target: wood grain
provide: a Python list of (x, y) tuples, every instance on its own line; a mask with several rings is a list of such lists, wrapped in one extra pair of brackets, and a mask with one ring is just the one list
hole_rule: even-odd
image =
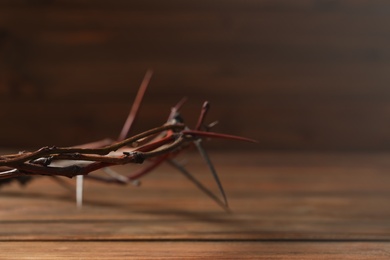
[[(142, 180), (142, 186), (138, 188), (106, 185), (90, 181), (85, 183), (85, 204), (81, 210), (76, 207), (73, 194), (47, 178), (39, 178), (25, 188), (14, 185), (3, 187), (0, 191), (0, 255), (2, 259), (25, 259), (32, 255), (39, 255), (43, 259), (70, 257), (88, 259), (119, 259), (125, 257), (134, 257), (143, 259), (168, 258), (251, 259), (332, 259), (336, 258), (367, 259), (385, 259), (389, 257), (390, 237), (390, 210), (388, 206), (390, 195), (389, 154), (346, 153), (211, 153), (226, 190), (233, 213), (226, 213), (201, 193), (182, 176), (166, 165)], [(213, 181), (199, 157), (194, 154), (187, 154), (188, 168), (203, 182), (213, 189)], [(119, 166), (118, 171), (127, 174), (132, 168)], [(74, 180), (69, 180), (70, 185), (74, 185)]]
[(296, 243), (284, 242), (280, 243), (268, 242), (263, 243), (261, 242), (217, 242), (213, 243), (205, 242), (173, 242), (169, 241), (165, 242), (124, 242), (120, 241), (108, 244), (103, 242), (43, 242), (19, 242), (1, 243), (0, 248), (4, 254), (9, 255), (2, 259), (31, 259), (31, 257), (39, 256), (39, 259), (175, 259), (173, 258), (182, 259), (302, 259), (306, 260), (327, 259), (388, 259), (389, 255), (389, 243), (372, 243), (350, 242), (335, 243), (331, 242)]
[[(91, 137), (116, 136), (143, 75), (148, 68), (154, 68), (156, 72), (146, 99), (138, 130), (157, 125), (166, 117), (164, 113), (183, 96), (188, 96), (190, 101), (185, 111), (186, 118), (191, 121), (204, 99), (210, 100), (213, 106), (209, 121), (220, 119), (220, 130), (231, 133), (241, 134), (261, 141), (261, 149), (276, 150), (387, 150), (390, 142), (388, 137), (389, 119), (389, 30), (388, 2), (382, 1), (281, 0), (275, 1), (198, 1), (191, 3), (174, 0), (166, 1), (102, 1), (98, 0), (70, 1), (53, 0), (32, 2), (0, 0), (0, 121), (5, 128), (0, 136), (2, 147), (33, 147), (49, 144), (73, 144)], [(231, 147), (249, 149), (253, 147), (234, 143)], [(224, 148), (224, 144), (216, 143), (214, 147)], [(27, 125), (35, 128), (24, 131)]]

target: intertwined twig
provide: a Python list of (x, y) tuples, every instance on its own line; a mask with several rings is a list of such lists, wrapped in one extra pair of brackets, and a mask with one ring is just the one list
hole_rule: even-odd
[[(167, 123), (159, 127), (154, 128), (126, 139), (127, 134), (134, 121), (152, 72), (147, 72), (125, 124), (117, 141), (113, 142), (107, 139), (90, 144), (73, 147), (44, 147), (36, 151), (5, 155), (0, 156), (0, 182), (7, 182), (12, 178), (19, 177), (19, 181), (24, 182), (24, 178), (37, 175), (74, 177), (80, 175), (100, 181), (124, 184), (138, 179), (152, 170), (162, 163), (167, 162), (176, 168), (182, 173), (200, 189), (224, 208), (228, 208), (226, 196), (217, 174), (206, 152), (201, 145), (202, 138), (222, 138), (253, 142), (253, 140), (236, 136), (217, 133), (207, 131), (210, 127), (204, 125), (204, 120), (209, 108), (208, 102), (204, 102), (197, 124), (193, 130), (181, 122), (179, 114), (179, 110), (184, 100), (174, 107), (169, 115)], [(195, 146), (207, 163), (219, 187), (223, 200), (221, 200), (204, 186), (181, 165), (174, 159), (177, 154), (191, 146)], [(135, 163), (142, 163), (150, 158), (154, 158), (152, 163), (139, 171), (128, 176), (124, 176), (111, 171), (107, 177), (103, 177), (89, 174), (97, 170), (116, 165)]]

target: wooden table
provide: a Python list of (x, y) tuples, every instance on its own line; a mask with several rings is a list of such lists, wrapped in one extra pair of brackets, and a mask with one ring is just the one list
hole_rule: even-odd
[[(0, 189), (0, 259), (146, 259), (155, 258), (268, 259), (390, 259), (390, 154), (335, 154), (253, 153), (211, 153), (229, 198), (232, 213), (226, 213), (182, 176), (167, 165), (143, 179), (141, 187), (108, 185), (90, 181), (85, 184), (85, 203), (82, 209), (77, 209), (74, 199), (74, 193), (62, 187), (49, 178), (39, 178), (23, 189), (15, 184)], [(213, 187), (212, 179), (199, 158), (191, 154), (186, 156), (188, 168), (207, 184)], [(118, 168), (120, 172), (130, 171), (132, 166)], [(69, 180), (70, 184), (74, 185), (74, 180)]]

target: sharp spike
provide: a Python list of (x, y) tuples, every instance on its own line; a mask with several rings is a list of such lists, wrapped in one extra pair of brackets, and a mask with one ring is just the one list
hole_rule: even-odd
[(224, 210), (229, 212), (230, 210), (227, 205), (225, 205), (223, 201), (222, 201), (213, 193), (208, 189), (193, 176), (186, 168), (175, 160), (174, 159), (170, 159), (166, 161), (175, 168), (185, 176), (198, 188), (203, 192), (209, 197), (214, 200), (217, 204), (223, 208)]
[(204, 122), (206, 116), (210, 108), (210, 103), (207, 101), (206, 100), (203, 104), (200, 115), (198, 119), (198, 121), (195, 128), (196, 130), (200, 130)]
[(180, 109), (184, 104), (187, 100), (187, 97), (183, 97), (175, 106), (171, 108), (171, 112), (169, 116), (167, 122), (168, 120), (168, 122), (174, 118)]
[(126, 121), (124, 125), (118, 138), (118, 141), (122, 141), (122, 140), (126, 139), (127, 136), (135, 120), (142, 101), (144, 95), (149, 84), (153, 72), (152, 70), (148, 70), (145, 75), (143, 80), (139, 88), (135, 99), (128, 116)]
[(213, 138), (228, 139), (233, 140), (250, 142), (254, 143), (258, 143), (256, 140), (238, 136), (226, 134), (218, 133), (214, 132), (210, 132), (194, 130), (184, 130), (183, 129), (182, 134), (186, 134), (194, 136), (205, 137)]
[(224, 204), (228, 207), (227, 197), (226, 196), (224, 190), (217, 173), (207, 153), (203, 148), (201, 144), (201, 140), (198, 140), (194, 142), (196, 147), (208, 166), (217, 184), (224, 201)]
[(83, 200), (83, 175), (77, 175), (76, 180), (76, 203), (78, 208), (82, 208)]
[(107, 168), (103, 168), (103, 171), (111, 177), (118, 181), (119, 182), (127, 183), (128, 181), (127, 177), (124, 176), (120, 174), (111, 168), (109, 167), (105, 167)]

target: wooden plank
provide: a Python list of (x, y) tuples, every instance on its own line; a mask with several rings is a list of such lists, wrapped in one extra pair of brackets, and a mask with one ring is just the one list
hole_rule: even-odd
[(388, 255), (390, 243), (383, 243), (346, 242), (344, 243), (324, 242), (302, 243), (248, 242), (242, 243), (238, 242), (169, 242), (109, 242), (46, 242), (38, 241), (36, 242), (13, 242), (1, 243), (0, 247), (1, 251), (1, 255), (3, 259), (30, 259), (37, 256), (41, 259), (126, 259), (130, 258), (143, 259), (170, 259), (174, 258), (213, 259), (308, 259), (388, 259)]
[[(387, 259), (390, 246), (390, 211), (387, 205), (390, 197), (389, 153), (376, 154), (360, 153), (350, 154), (294, 153), (211, 153), (227, 192), (233, 212), (229, 214), (224, 212), (196, 190), (186, 179), (165, 166), (143, 179), (143, 184), (140, 188), (130, 187), (118, 187), (86, 181), (85, 204), (81, 210), (76, 208), (73, 195), (47, 178), (37, 179), (24, 189), (14, 185), (3, 187), (0, 191), (0, 258), (5, 259), (30, 259), (37, 256), (41, 259), (118, 259), (131, 258), (144, 259), (159, 258), (254, 259)], [(189, 154), (187, 166), (205, 183), (212, 186), (212, 182), (205, 170), (199, 157)], [(132, 169), (119, 166), (118, 171), (127, 173)]]
[[(390, 241), (390, 210), (387, 206), (390, 195), (388, 154), (372, 155), (296, 155), (280, 154), (272, 155), (251, 153), (253, 154), (214, 154), (215, 163), (227, 192), (233, 212), (229, 214), (224, 212), (189, 183), (184, 177), (165, 166), (144, 179), (142, 188), (126, 187), (118, 187), (88, 182), (85, 191), (85, 205), (81, 211), (76, 208), (73, 194), (47, 179), (37, 180), (24, 189), (14, 186), (4, 187), (1, 191), (1, 217), (0, 241), (34, 241), (39, 240), (62, 241), (68, 240), (131, 241), (169, 240), (180, 241), (192, 240), (245, 241), (251, 240), (262, 241), (278, 240), (293, 241), (342, 241)], [(200, 160), (193, 155), (189, 155), (189, 169), (208, 185), (213, 188), (213, 182)], [(126, 166), (117, 169), (123, 173), (131, 171)]]
[[(0, 92), (0, 121), (8, 123), (0, 141), (1, 145), (39, 146), (47, 141), (54, 143), (67, 143), (69, 137), (77, 143), (82, 138), (77, 136), (93, 132), (97, 126), (107, 122), (91, 122), (87, 113), (81, 112), (98, 106), (90, 103), (100, 102), (102, 107), (127, 107), (146, 69), (152, 67), (156, 72), (152, 82), (151, 99), (144, 104), (151, 109), (145, 115), (146, 127), (161, 121), (159, 115), (153, 116), (153, 111), (163, 111), (184, 95), (199, 101), (209, 98), (218, 109), (216, 114), (227, 132), (246, 135), (260, 140), (264, 149), (354, 150), (358, 149), (383, 150), (389, 146), (388, 130), (389, 78), (388, 67), (390, 59), (388, 29), (389, 16), (385, 11), (389, 5), (386, 1), (316, 1), (312, 0), (288, 1), (227, 1), (223, 4), (204, 1), (185, 3), (174, 0), (163, 4), (158, 1), (118, 1), (107, 3), (103, 1), (53, 1), (30, 4), (24, 1), (4, 1), (0, 2)], [(46, 104), (49, 109), (39, 109), (32, 117), (42, 123), (53, 115), (51, 102), (61, 104), (60, 115), (65, 120), (58, 126), (64, 131), (55, 135), (46, 131), (28, 134), (20, 139), (20, 133), (26, 122), (19, 117), (20, 112), (30, 108), (25, 102), (35, 102), (35, 106)], [(121, 125), (123, 116), (114, 117), (118, 112), (112, 109), (110, 125)], [(112, 135), (111, 127), (102, 127), (93, 137)], [(77, 103), (77, 107), (64, 108), (68, 103)], [(75, 119), (64, 114), (68, 108)], [(248, 147), (232, 144), (236, 149)], [(20, 109), (9, 109), (16, 104)], [(8, 124), (12, 120), (13, 128)]]

